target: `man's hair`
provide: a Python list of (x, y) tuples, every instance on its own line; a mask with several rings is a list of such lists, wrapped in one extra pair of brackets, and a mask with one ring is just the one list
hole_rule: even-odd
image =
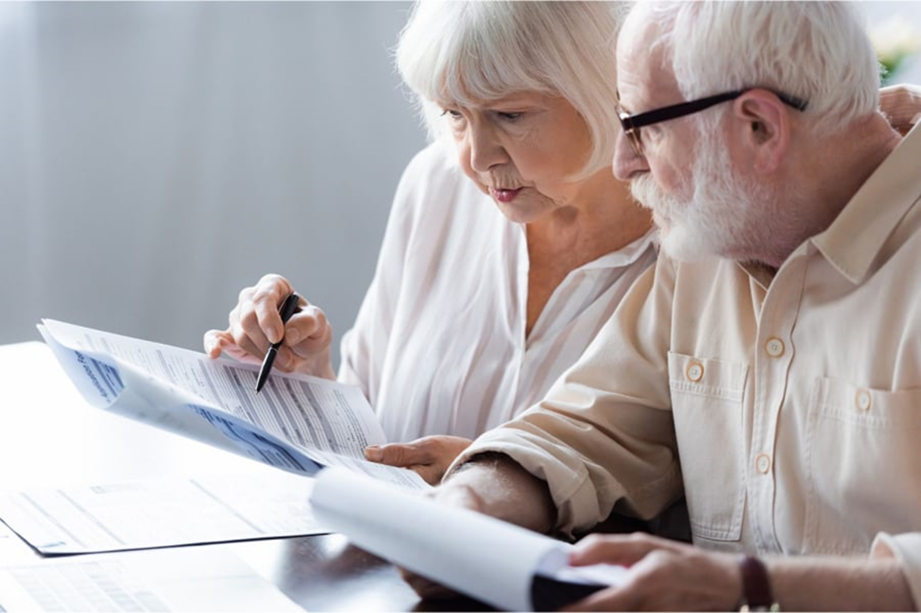
[(609, 165), (613, 156), (617, 125), (615, 57), (613, 52), (617, 34), (628, 6), (621, 2), (563, 1), (557, 2), (417, 0), (409, 20), (401, 34), (396, 53), (398, 69), (404, 81), (413, 91), (432, 140), (447, 133), (438, 103), (467, 105), (492, 101), (516, 92), (538, 92), (565, 98), (585, 120), (592, 136), (593, 150), (581, 172), (587, 175)]
[(670, 61), (681, 93), (688, 99), (754, 86), (769, 88), (807, 101), (811, 128), (816, 133), (831, 133), (845, 128), (853, 120), (873, 112), (877, 109), (880, 67), (865, 28), (863, 16), (854, 2), (807, 1), (787, 2), (759, 1), (667, 1), (647, 8), (649, 18), (659, 25), (662, 35), (654, 45), (664, 45), (664, 61)]

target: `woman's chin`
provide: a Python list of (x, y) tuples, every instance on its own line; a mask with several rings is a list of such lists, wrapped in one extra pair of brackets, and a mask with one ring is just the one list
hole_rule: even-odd
[(540, 219), (547, 214), (544, 212), (538, 212), (533, 209), (497, 202), (496, 203), (500, 211), (510, 222), (524, 224), (531, 223)]
[(533, 223), (549, 216), (551, 212), (557, 208), (557, 204), (543, 195), (536, 199), (529, 194), (517, 194), (515, 198), (504, 201), (495, 197), (491, 198), (504, 216), (514, 223)]

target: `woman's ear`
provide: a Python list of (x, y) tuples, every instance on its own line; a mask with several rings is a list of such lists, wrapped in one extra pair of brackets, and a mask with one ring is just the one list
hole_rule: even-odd
[(796, 112), (787, 106), (772, 92), (762, 89), (754, 89), (745, 93), (733, 102), (733, 112), (736, 120), (737, 130), (736, 135), (742, 148), (747, 151), (753, 171), (769, 175), (779, 168), (788, 149), (791, 126), (789, 112)]

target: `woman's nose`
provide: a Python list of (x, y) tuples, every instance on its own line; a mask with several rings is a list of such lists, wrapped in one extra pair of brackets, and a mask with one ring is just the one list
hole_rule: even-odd
[(509, 157), (503, 146), (489, 128), (482, 127), (476, 128), (472, 127), (468, 135), (468, 143), (470, 154), (470, 165), (476, 172), (485, 172), (497, 165), (507, 162)]

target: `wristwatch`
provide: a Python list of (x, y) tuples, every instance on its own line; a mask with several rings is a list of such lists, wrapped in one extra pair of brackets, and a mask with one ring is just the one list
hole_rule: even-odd
[(767, 570), (763, 562), (756, 557), (744, 555), (740, 557), (739, 565), (741, 572), (743, 587), (743, 595), (739, 610), (743, 612), (756, 611), (780, 611), (779, 605), (773, 597)]

